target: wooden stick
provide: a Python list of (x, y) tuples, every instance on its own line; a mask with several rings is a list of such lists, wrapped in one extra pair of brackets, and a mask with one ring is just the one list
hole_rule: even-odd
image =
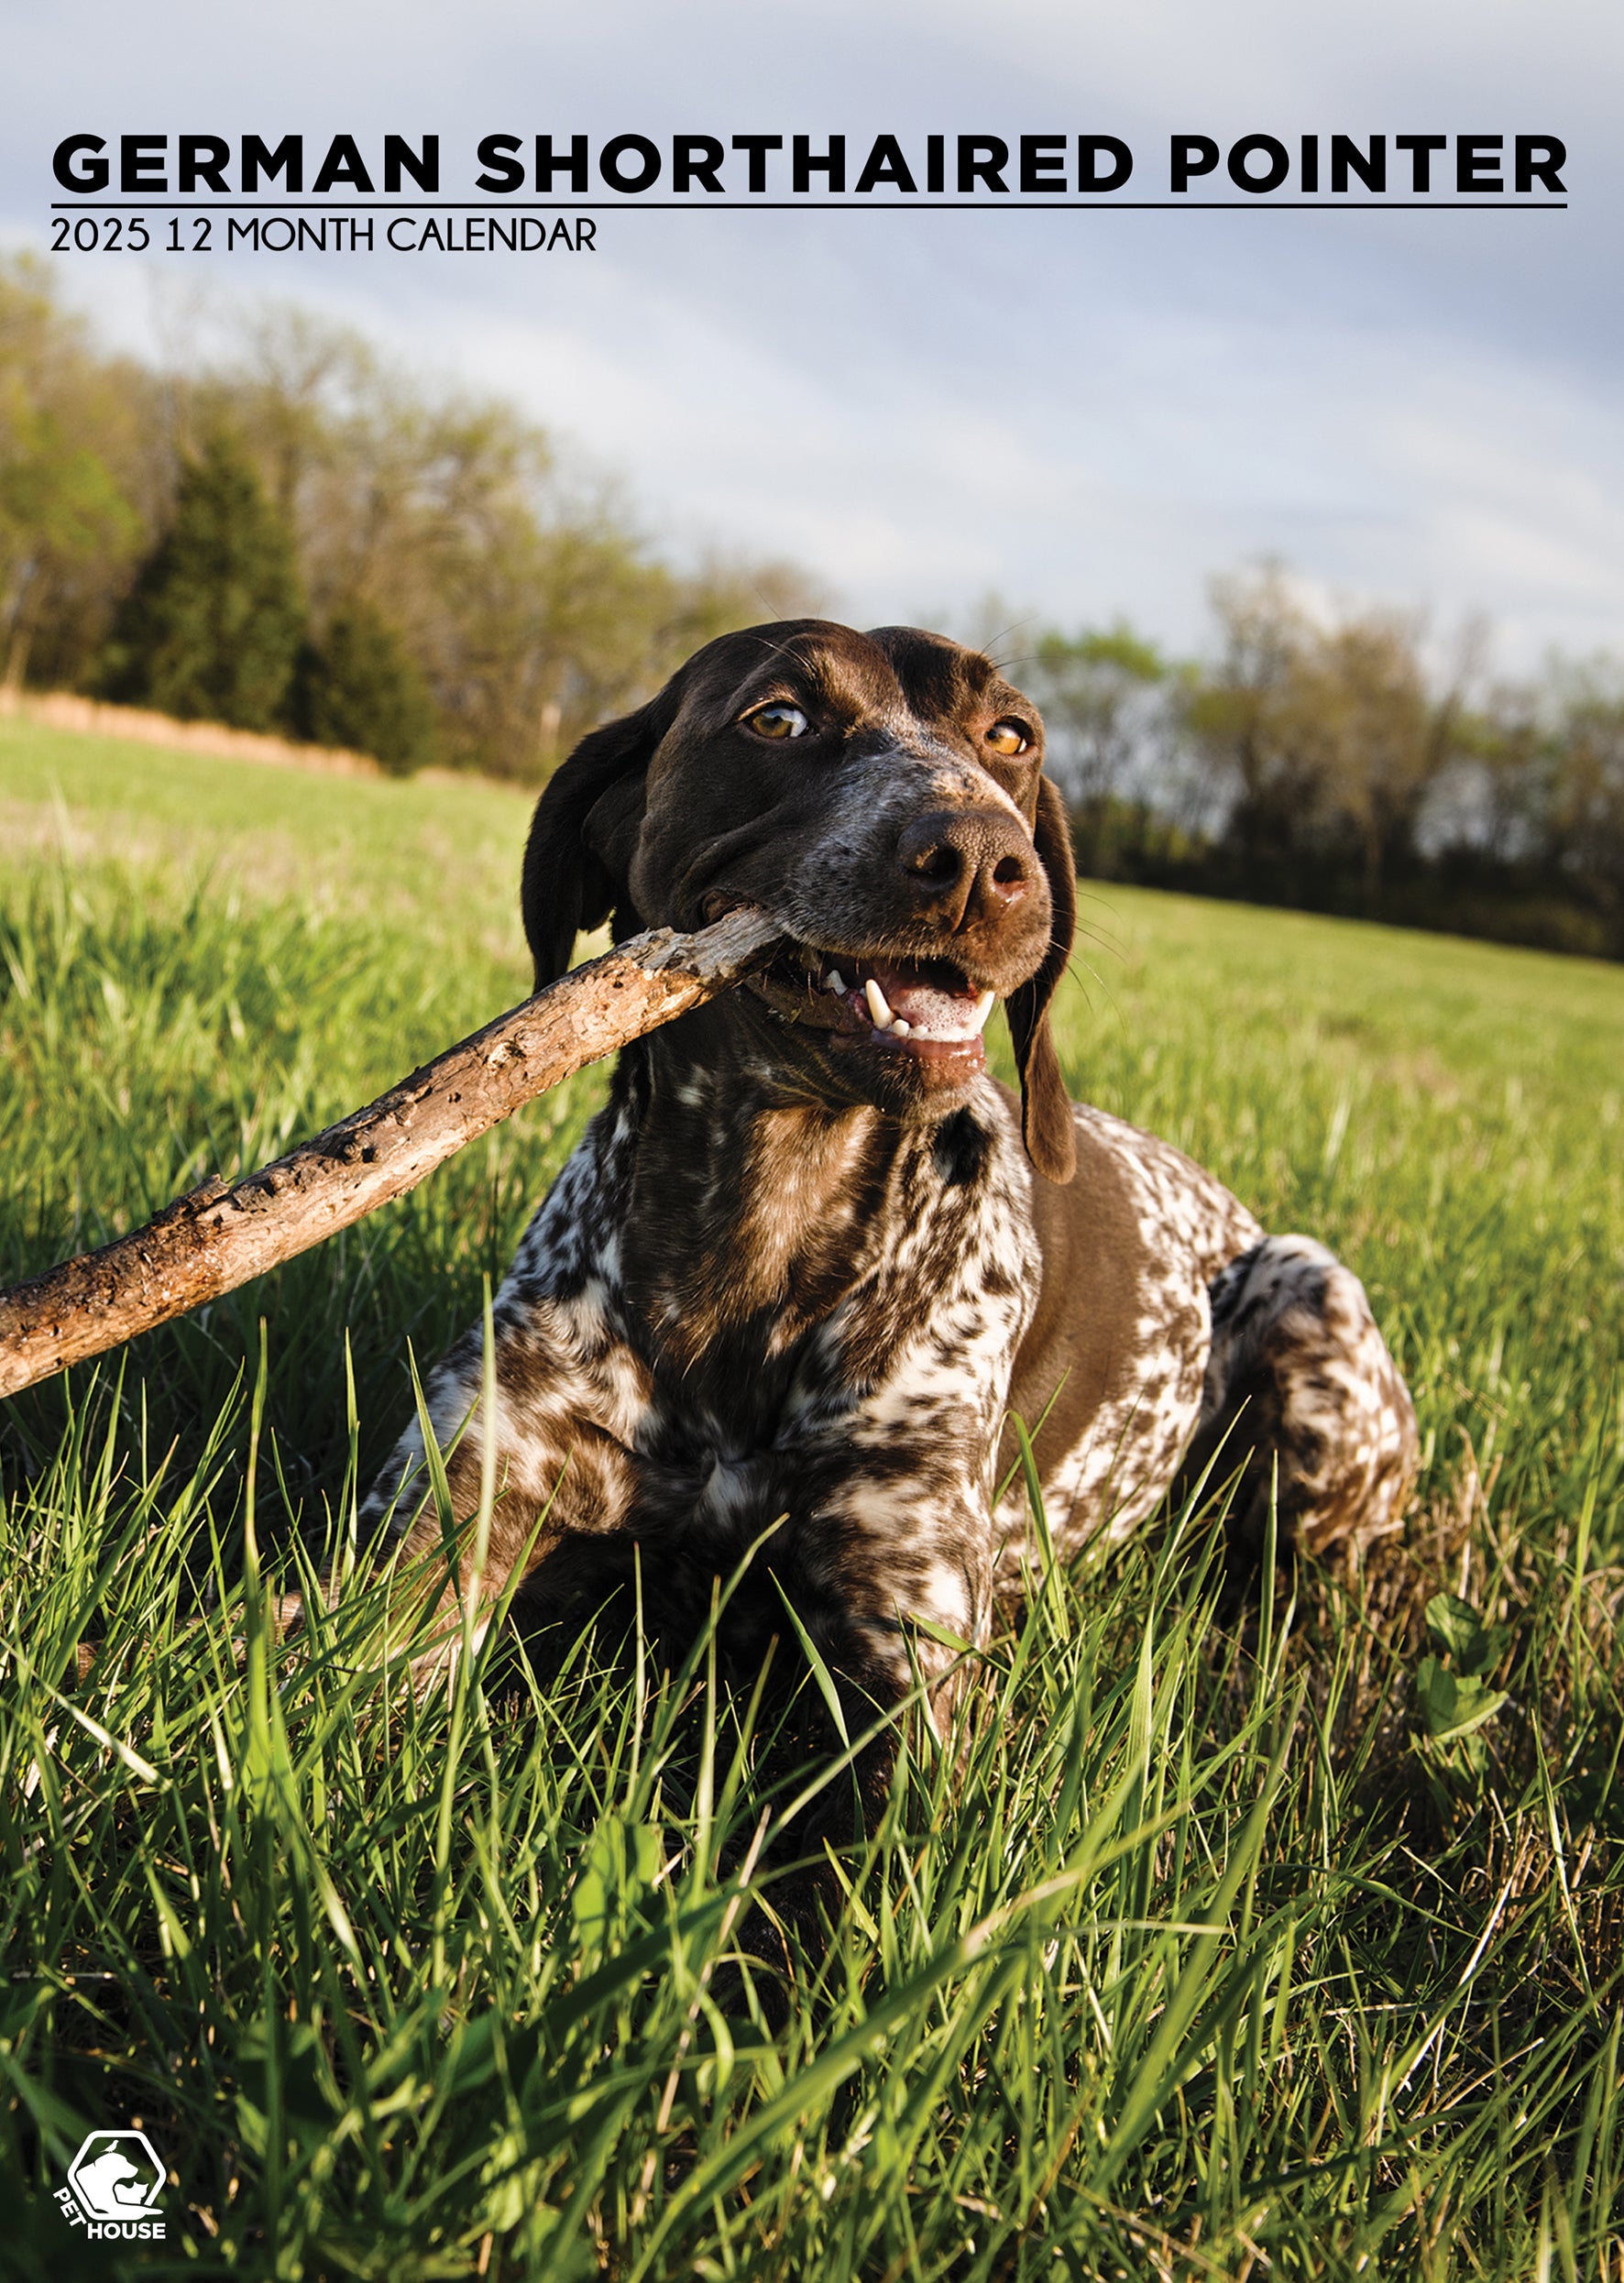
[(725, 990), (763, 961), (782, 934), (762, 913), (741, 908), (696, 935), (659, 928), (638, 936), (561, 979), (282, 1158), (228, 1187), (217, 1176), (170, 1204), (143, 1228), (0, 1294), (0, 1397), (10, 1395), (190, 1311), (276, 1267), (415, 1186), (448, 1157), (559, 1081)]

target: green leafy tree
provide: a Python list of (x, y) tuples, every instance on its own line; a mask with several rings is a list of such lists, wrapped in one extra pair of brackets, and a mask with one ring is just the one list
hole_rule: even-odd
[(1146, 795), (1158, 776), (1169, 737), (1166, 688), (1172, 668), (1158, 651), (1120, 620), (1109, 630), (1084, 630), (1070, 638), (1056, 629), (1041, 633), (1023, 682), (1043, 711), (1048, 739), (1048, 765), (1070, 801), (1080, 868), (1086, 875), (1111, 876), (1118, 870), (1125, 841), (1144, 833)]
[(435, 713), (426, 679), (388, 621), (365, 599), (354, 599), (334, 612), (320, 646), (308, 645), (302, 659), (295, 713), (299, 733), (321, 744), (346, 747), (372, 755), (393, 773), (405, 774), (433, 759), (435, 742)]
[(14, 686), (22, 681), (38, 612), (65, 574), (100, 554), (126, 544), (137, 520), (106, 466), (94, 452), (75, 446), (50, 414), (16, 415), (6, 423), (8, 449), (0, 459), (0, 637), (4, 642), (4, 680)]
[(82, 325), (55, 306), (49, 276), (38, 263), (25, 257), (0, 259), (0, 673), (15, 687), (31, 672), (47, 680), (72, 679), (104, 637), (115, 601), (144, 544), (148, 400), (139, 374), (122, 362), (100, 358), (89, 346)]
[(113, 627), (100, 679), (104, 695), (184, 718), (203, 718), (261, 731), (282, 726), (305, 623), (291, 535), (232, 441), (218, 432), (181, 475), (170, 527), (142, 565)]

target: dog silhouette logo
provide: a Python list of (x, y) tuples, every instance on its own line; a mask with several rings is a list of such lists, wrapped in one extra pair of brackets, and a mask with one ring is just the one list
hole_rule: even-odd
[(165, 2236), (165, 2223), (156, 2213), (166, 2179), (163, 2163), (143, 2131), (128, 2128), (93, 2132), (88, 2135), (68, 2169), (66, 2187), (56, 2193), (65, 2217), (93, 2238), (155, 2239)]

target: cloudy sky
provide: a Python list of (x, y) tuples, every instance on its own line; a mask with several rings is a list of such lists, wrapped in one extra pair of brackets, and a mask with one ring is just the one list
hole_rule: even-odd
[(1134, 146), (1146, 194), (1162, 193), (1171, 133), (1251, 134), (1554, 133), (1567, 144), (1568, 211), (1115, 211), (619, 213), (601, 217), (594, 255), (84, 255), (58, 258), (63, 287), (113, 337), (149, 348), (194, 291), (302, 300), (359, 324), (422, 372), (509, 394), (625, 485), (650, 530), (676, 549), (716, 545), (802, 561), (859, 621), (971, 611), (995, 589), (1015, 619), (1130, 620), (1177, 648), (1200, 644), (1211, 575), (1271, 554), (1329, 594), (1426, 607), (1440, 631), (1485, 611), (1507, 666), (1533, 664), (1547, 646), (1624, 648), (1624, 417), (1619, 390), (1624, 172), (1616, 125), (1624, 14), (1586, 0), (1138, 0), (1107, 9), (1085, 0), (827, 0), (815, 9), (749, 0), (601, 0), (565, 8), (503, 0), (306, 0), (247, 9), (167, 0), (139, 11), (104, 0), (0, 1), (12, 101), (0, 157), (0, 243), (48, 247), (53, 147), (67, 133), (302, 133), (313, 148), (346, 131), (375, 155), (384, 131), (442, 136), (447, 194), (469, 196), (480, 135), (782, 132), (845, 133), (856, 152), (876, 133), (1114, 132)]

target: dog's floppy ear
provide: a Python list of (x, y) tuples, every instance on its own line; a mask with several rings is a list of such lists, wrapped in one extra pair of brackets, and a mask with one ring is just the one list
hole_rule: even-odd
[(554, 773), (538, 800), (524, 853), (521, 881), (521, 911), (539, 991), (565, 971), (577, 931), (596, 928), (613, 914), (616, 941), (639, 931), (642, 924), (630, 902), (626, 873), (642, 810), (643, 778), (653, 753), (676, 716), (678, 698), (675, 681), (641, 709), (588, 733)]
[(1022, 1088), (1024, 1137), (1028, 1155), (1037, 1169), (1053, 1183), (1069, 1183), (1076, 1169), (1076, 1144), (1071, 1105), (1051, 1037), (1048, 1009), (1070, 956), (1076, 919), (1076, 867), (1064, 802), (1052, 781), (1040, 778), (1033, 840), (1048, 881), (1052, 915), (1049, 948), (1036, 975), (1008, 998), (1006, 1014)]

